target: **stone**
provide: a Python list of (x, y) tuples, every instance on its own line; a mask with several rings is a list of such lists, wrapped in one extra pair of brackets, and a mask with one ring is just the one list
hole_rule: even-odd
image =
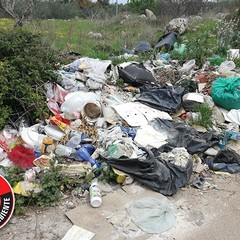
[(146, 18), (149, 20), (157, 20), (157, 18), (153, 12), (151, 10), (147, 9), (145, 10)]
[(90, 31), (88, 34), (89, 38), (94, 39), (102, 39), (103, 37), (101, 33), (95, 33)]
[(165, 33), (170, 32), (175, 32), (181, 35), (182, 34), (187, 30), (188, 24), (188, 19), (186, 18), (178, 18), (171, 20), (165, 28)]

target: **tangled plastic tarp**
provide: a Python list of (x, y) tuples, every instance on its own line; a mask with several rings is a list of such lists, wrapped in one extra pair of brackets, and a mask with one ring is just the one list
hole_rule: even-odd
[(158, 42), (154, 47), (155, 48), (159, 48), (164, 47), (168, 50), (172, 50), (174, 46), (174, 43), (177, 42), (178, 38), (178, 34), (175, 32), (170, 32), (168, 33), (167, 33), (160, 37), (159, 41)]
[(120, 49), (122, 50), (122, 52), (130, 54), (137, 54), (142, 53), (151, 52), (153, 49), (150, 43), (146, 41), (139, 41), (141, 42), (137, 42), (135, 47), (132, 50), (124, 48)]
[(234, 150), (226, 149), (222, 149), (224, 150), (220, 150), (217, 155), (213, 158), (207, 160), (207, 164), (209, 165), (209, 168), (215, 171), (220, 171), (224, 172), (235, 173), (240, 172), (240, 155), (236, 152)]
[(172, 149), (178, 147), (183, 147), (187, 149), (188, 153), (192, 154), (205, 152), (208, 148), (217, 145), (219, 142), (219, 140), (213, 136), (210, 132), (200, 133), (192, 127), (187, 124), (180, 122), (174, 122), (166, 120), (159, 119), (155, 119), (149, 123), (154, 129), (162, 133), (164, 130), (168, 137), (167, 141), (169, 142), (159, 150), (161, 150), (161, 152), (167, 152)]
[(155, 158), (152, 152), (148, 149), (144, 149), (145, 153), (142, 157), (129, 159), (130, 158), (120, 158), (122, 159), (108, 158), (107, 160), (108, 164), (113, 167), (128, 174), (138, 181), (144, 184), (152, 189), (165, 195), (172, 195), (177, 192), (179, 188), (184, 186), (188, 182), (191, 175), (192, 174), (193, 164), (192, 160), (189, 160), (185, 168), (176, 165), (164, 160), (159, 157)]

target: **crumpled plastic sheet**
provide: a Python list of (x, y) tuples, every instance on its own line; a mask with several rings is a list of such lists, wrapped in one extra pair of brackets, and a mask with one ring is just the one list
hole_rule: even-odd
[(145, 104), (153, 108), (164, 111), (169, 113), (173, 113), (180, 109), (182, 105), (182, 97), (184, 92), (184, 88), (180, 87), (168, 86), (160, 87), (162, 88), (155, 86), (144, 86), (140, 88), (141, 95), (140, 96), (137, 100), (144, 104)]
[(45, 82), (44, 87), (46, 91), (46, 97), (49, 99), (54, 99), (57, 103), (61, 104), (64, 100), (65, 97), (68, 93), (68, 91), (67, 91), (59, 85), (55, 83), (46, 83)]
[(174, 148), (179, 147), (183, 147), (187, 149), (188, 153), (192, 154), (205, 152), (207, 149), (218, 144), (220, 140), (213, 136), (213, 134), (209, 132), (201, 133), (200, 133), (188, 124), (181, 122), (174, 122), (157, 118), (149, 123), (154, 129), (159, 131), (161, 132), (165, 131), (167, 133), (168, 137), (167, 144), (163, 146), (158, 150), (161, 152), (166, 152), (170, 151)]
[(147, 197), (137, 200), (130, 204), (130, 205), (127, 210), (133, 222), (140, 228), (145, 232), (153, 234), (156, 233), (160, 233), (164, 232), (168, 230), (172, 227), (174, 226), (176, 220), (173, 212), (169, 207), (167, 203), (163, 200), (156, 199), (151, 197)]
[(110, 64), (111, 64), (111, 61), (109, 60), (102, 61), (98, 59), (88, 58), (89, 57), (84, 57), (79, 59), (78, 59), (71, 63), (70, 66), (71, 71), (74, 71), (83, 70), (85, 76), (91, 79), (100, 83), (104, 83), (106, 80), (105, 72)]
[(146, 153), (146, 155), (142, 157), (129, 159), (130, 158), (123, 158), (119, 159), (111, 158), (106, 159), (109, 165), (132, 176), (136, 180), (142, 183), (155, 191), (159, 192), (164, 195), (172, 195), (176, 193), (179, 188), (184, 186), (188, 182), (191, 175), (192, 174), (193, 164), (192, 160), (189, 160), (185, 168), (175, 165), (164, 160), (159, 157), (155, 158), (152, 152), (148, 149), (142, 148)]

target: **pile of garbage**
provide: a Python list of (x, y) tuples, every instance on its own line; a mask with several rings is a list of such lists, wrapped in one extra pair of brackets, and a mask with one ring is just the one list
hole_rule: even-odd
[[(181, 65), (176, 61), (171, 59), (170, 54), (163, 54), (157, 53), (154, 58), (143, 63), (133, 62), (126, 62), (113, 67), (111, 60), (105, 61), (84, 57), (62, 66), (56, 72), (56, 83), (45, 83), (47, 105), (52, 114), (50, 118), (32, 126), (21, 123), (18, 130), (9, 126), (5, 127), (0, 134), (0, 164), (6, 170), (13, 165), (20, 166), (26, 170), (23, 181), (14, 186), (14, 193), (28, 196), (28, 191), (41, 192), (41, 186), (33, 184), (38, 174), (50, 168), (52, 159), (57, 159), (57, 164), (65, 166), (64, 170), (69, 177), (87, 175), (90, 171), (97, 179), (102, 173), (102, 169), (107, 165), (116, 175), (116, 182), (120, 184), (130, 184), (135, 180), (164, 195), (173, 195), (182, 187), (189, 183), (190, 178), (194, 172), (201, 177), (201, 172), (208, 169), (233, 173), (240, 171), (240, 148), (237, 143), (240, 139), (239, 127), (240, 123), (240, 72), (232, 60), (226, 60), (219, 67), (211, 66), (207, 61), (200, 70), (193, 59)], [(177, 36), (175, 33), (167, 33), (160, 40), (157, 47), (167, 45), (168, 49), (172, 49)], [(197, 110), (196, 106), (204, 106), (212, 112), (207, 118), (211, 123), (199, 126), (204, 120), (203, 112)], [(134, 51), (127, 54), (135, 54), (142, 48), (145, 43), (141, 43)], [(200, 188), (203, 182), (201, 178), (193, 185)], [(119, 79), (123, 79), (123, 86), (116, 86)], [(230, 50), (239, 58), (235, 50)]]

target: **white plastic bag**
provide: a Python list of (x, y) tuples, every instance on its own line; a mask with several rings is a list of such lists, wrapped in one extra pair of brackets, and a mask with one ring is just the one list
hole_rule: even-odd
[(69, 93), (65, 98), (65, 100), (61, 106), (61, 108), (60, 108), (62, 112), (71, 113), (77, 112), (81, 112), (86, 104), (89, 103), (93, 103), (99, 101), (99, 97), (94, 93), (92, 92), (88, 92), (76, 91), (78, 92)]

